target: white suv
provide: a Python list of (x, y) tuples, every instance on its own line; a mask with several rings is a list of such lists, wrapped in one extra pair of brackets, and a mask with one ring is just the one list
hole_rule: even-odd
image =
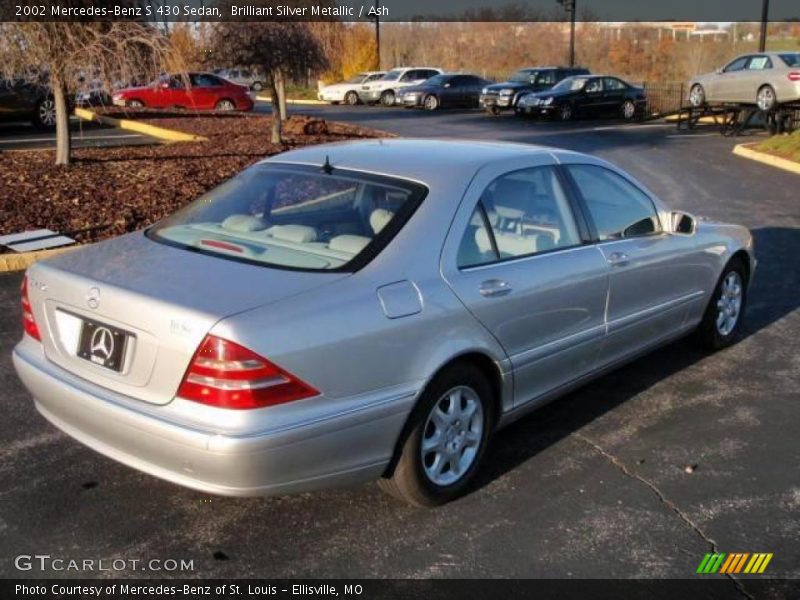
[(391, 106), (395, 104), (397, 96), (397, 90), (419, 84), (436, 75), (444, 73), (440, 68), (418, 67), (403, 67), (390, 70), (383, 78), (362, 86), (359, 96), (364, 103), (374, 103), (379, 101), (386, 106)]

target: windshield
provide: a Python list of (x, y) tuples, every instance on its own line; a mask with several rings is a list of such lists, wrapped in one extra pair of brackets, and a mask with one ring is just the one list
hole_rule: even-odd
[(390, 81), (397, 80), (400, 76), (402, 72), (401, 70), (393, 70), (391, 71), (390, 71), (384, 75), (383, 80)]
[(362, 83), (360, 82), (364, 81), (367, 76), (367, 75), (362, 73), (354, 76), (344, 81), (344, 83), (353, 84)]
[(509, 81), (514, 82), (523, 82), (527, 83), (531, 81), (531, 79), (535, 77), (538, 71), (532, 70), (520, 70), (512, 75), (509, 79)]
[(204, 253), (271, 266), (309, 270), (355, 270), (367, 262), (386, 245), (414, 211), (424, 196), (425, 188), (409, 182), (336, 169), (329, 175), (317, 168), (262, 164), (251, 167), (148, 230), (147, 235), (153, 239)]
[(553, 87), (551, 91), (577, 91), (582, 89), (586, 84), (588, 80), (586, 78), (572, 77), (563, 80)]
[(782, 60), (787, 66), (792, 67), (800, 67), (800, 53), (783, 53), (779, 55)]

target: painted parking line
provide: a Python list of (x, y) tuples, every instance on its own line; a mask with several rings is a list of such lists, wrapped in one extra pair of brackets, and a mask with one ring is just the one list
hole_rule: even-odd
[(592, 128), (593, 131), (618, 130), (634, 129), (651, 128), (656, 128), (671, 127), (675, 126), (670, 124), (664, 123), (656, 123), (652, 124), (636, 124), (616, 125), (596, 127)]

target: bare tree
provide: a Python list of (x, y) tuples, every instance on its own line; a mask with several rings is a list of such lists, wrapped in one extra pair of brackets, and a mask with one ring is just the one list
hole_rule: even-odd
[(168, 39), (149, 24), (136, 22), (0, 22), (0, 76), (11, 78), (28, 76), (34, 72), (47, 77), (56, 107), (56, 133), (57, 141), (56, 164), (65, 165), (70, 163), (71, 147), (69, 129), (69, 102), (81, 82), (88, 80), (97, 83), (110, 90), (115, 83), (148, 80), (158, 75), (167, 62), (174, 66), (181, 59), (174, 57)]
[(328, 64), (319, 41), (306, 23), (298, 22), (224, 22), (217, 24), (214, 55), (217, 61), (222, 60), (233, 66), (240, 66), (263, 70), (269, 79), (273, 116), (271, 138), (272, 143), (278, 144), (282, 143), (281, 122), (287, 118), (286, 109), (285, 84), (287, 79), (304, 76), (310, 70), (324, 69)]

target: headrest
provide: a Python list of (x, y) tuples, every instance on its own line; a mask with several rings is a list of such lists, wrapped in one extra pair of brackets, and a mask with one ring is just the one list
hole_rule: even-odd
[(246, 232), (261, 231), (267, 227), (267, 223), (259, 217), (245, 214), (233, 214), (224, 219), (220, 226), (224, 229), (241, 232)]
[(363, 236), (345, 234), (337, 236), (331, 239), (328, 246), (331, 250), (339, 251), (355, 255), (359, 253), (371, 242), (370, 238)]
[(275, 225), (266, 230), (266, 234), (280, 240), (298, 243), (307, 243), (317, 241), (317, 232), (313, 227), (300, 225), (288, 224), (290, 225)]
[(380, 208), (373, 210), (369, 218), (371, 228), (376, 235), (391, 221), (395, 214), (385, 209)]

